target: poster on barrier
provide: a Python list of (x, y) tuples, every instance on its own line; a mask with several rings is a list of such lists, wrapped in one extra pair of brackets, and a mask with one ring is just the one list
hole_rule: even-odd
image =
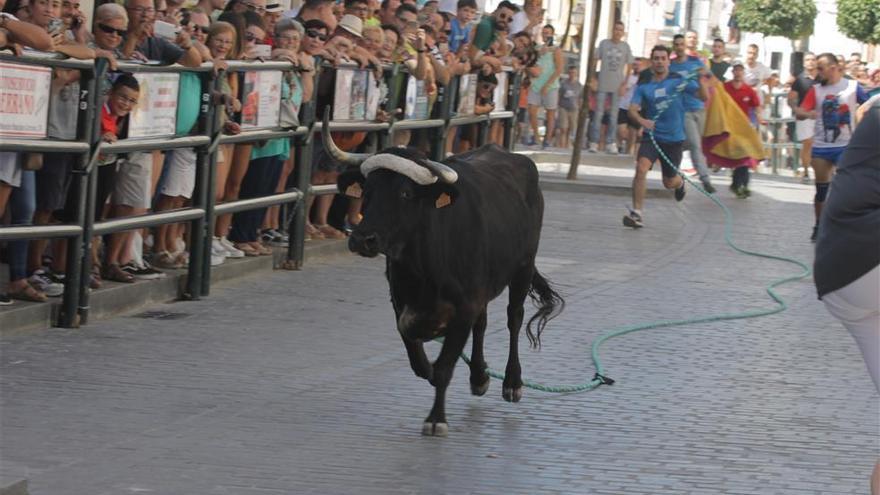
[(0, 63), (0, 136), (9, 137), (43, 138), (47, 136), (51, 78), (51, 68), (5, 63)]
[(461, 76), (459, 91), (459, 102), (458, 113), (460, 116), (469, 115), (473, 115), (476, 97), (477, 74), (466, 74)]
[(135, 73), (134, 77), (138, 80), (140, 87), (139, 101), (130, 114), (129, 121), (128, 138), (166, 137), (175, 135), (179, 84), (179, 74), (165, 73)]
[(352, 68), (337, 68), (334, 90), (333, 120), (371, 120), (375, 119), (379, 99), (376, 83), (371, 71)]
[(408, 78), (405, 102), (404, 119), (412, 120), (419, 119), (428, 119), (428, 96), (425, 87), (425, 82), (416, 80), (413, 76)]
[(280, 118), (282, 71), (251, 71), (244, 73), (241, 95), (242, 108), (241, 113), (241, 125), (242, 129), (275, 128), (279, 126)]
[(377, 83), (372, 71), (368, 72), (366, 104), (365, 119), (371, 121), (376, 119), (379, 103), (387, 94), (388, 89), (383, 80)]
[(507, 109), (508, 83), (508, 73), (504, 72), (500, 72), (495, 74), (498, 81), (498, 84), (494, 90), (493, 101), (495, 105), (495, 110), (500, 111)]

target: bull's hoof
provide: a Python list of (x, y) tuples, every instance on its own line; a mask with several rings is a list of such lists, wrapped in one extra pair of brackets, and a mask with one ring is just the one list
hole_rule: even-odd
[(503, 388), (502, 395), (505, 401), (512, 402), (518, 402), (521, 400), (523, 393), (522, 387), (514, 388), (507, 388)]
[(489, 388), (490, 383), (491, 379), (487, 376), (482, 384), (478, 385), (471, 383), (470, 385), (472, 394), (476, 396), (481, 396), (485, 395)]
[(422, 432), (422, 436), (448, 437), (448, 424), (443, 422), (433, 423), (428, 421), (423, 424)]

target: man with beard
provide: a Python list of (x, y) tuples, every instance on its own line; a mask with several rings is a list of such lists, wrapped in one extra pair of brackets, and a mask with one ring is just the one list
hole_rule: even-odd
[(868, 95), (855, 80), (844, 79), (841, 67), (832, 53), (823, 53), (817, 57), (817, 84), (810, 88), (801, 104), (794, 112), (798, 119), (815, 119), (811, 164), (814, 170), (816, 193), (814, 197), (815, 225), (810, 239), (815, 242), (818, 232), (818, 224), (836, 164), (849, 142), (855, 123), (853, 119), (859, 105), (867, 101)]
[(473, 33), (470, 45), (470, 58), (474, 67), (479, 67), (488, 63), (493, 67), (494, 72), (500, 72), (501, 62), (496, 58), (484, 54), (490, 47), (495, 38), (497, 31), (508, 31), (514, 16), (520, 9), (508, 0), (504, 0), (498, 6), (491, 16), (484, 16), (480, 21)]

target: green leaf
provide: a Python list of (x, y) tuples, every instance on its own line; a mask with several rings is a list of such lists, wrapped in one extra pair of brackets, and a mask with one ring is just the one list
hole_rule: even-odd
[(840, 31), (848, 37), (864, 43), (873, 44), (880, 44), (880, 0), (838, 0), (837, 24)]
[[(739, 0), (736, 5), (736, 14), (740, 29), (744, 31), (760, 33), (766, 36), (781, 36), (791, 39), (799, 39), (811, 35), (814, 28), (814, 21), (818, 13), (814, 0)], [(879, 0), (869, 0), (874, 2)]]

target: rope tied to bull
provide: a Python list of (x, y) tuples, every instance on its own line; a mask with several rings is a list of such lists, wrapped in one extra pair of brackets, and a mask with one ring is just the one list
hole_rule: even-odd
[[(744, 255), (780, 261), (798, 266), (802, 271), (797, 274), (773, 281), (765, 286), (765, 290), (774, 301), (776, 307), (742, 312), (728, 313), (673, 320), (664, 320), (630, 325), (611, 329), (594, 340), (591, 346), (591, 357), (596, 372), (591, 380), (582, 384), (560, 385), (549, 385), (523, 379), (523, 385), (531, 389), (551, 393), (580, 393), (595, 389), (601, 385), (613, 385), (616, 381), (607, 377), (599, 356), (599, 347), (608, 340), (631, 333), (644, 330), (682, 326), (712, 322), (755, 318), (776, 314), (788, 309), (787, 303), (774, 289), (781, 285), (803, 279), (811, 274), (811, 269), (804, 263), (796, 259), (749, 250), (739, 247), (732, 239), (733, 216), (728, 207), (681, 171), (663, 151), (658, 144), (653, 133), (649, 130), (647, 133), (662, 159), (672, 166), (687, 183), (720, 207), (724, 214), (724, 239), (726, 244), (735, 251)], [(689, 82), (699, 77), (699, 73), (695, 71), (682, 78), (682, 82), (676, 86), (676, 97), (685, 90)], [(669, 98), (660, 102), (655, 120), (669, 107), (669, 102), (674, 98)], [(490, 368), (486, 372), (492, 377), (503, 381), (505, 375)], [(462, 358), (466, 363), (470, 363), (469, 357), (463, 353)]]

